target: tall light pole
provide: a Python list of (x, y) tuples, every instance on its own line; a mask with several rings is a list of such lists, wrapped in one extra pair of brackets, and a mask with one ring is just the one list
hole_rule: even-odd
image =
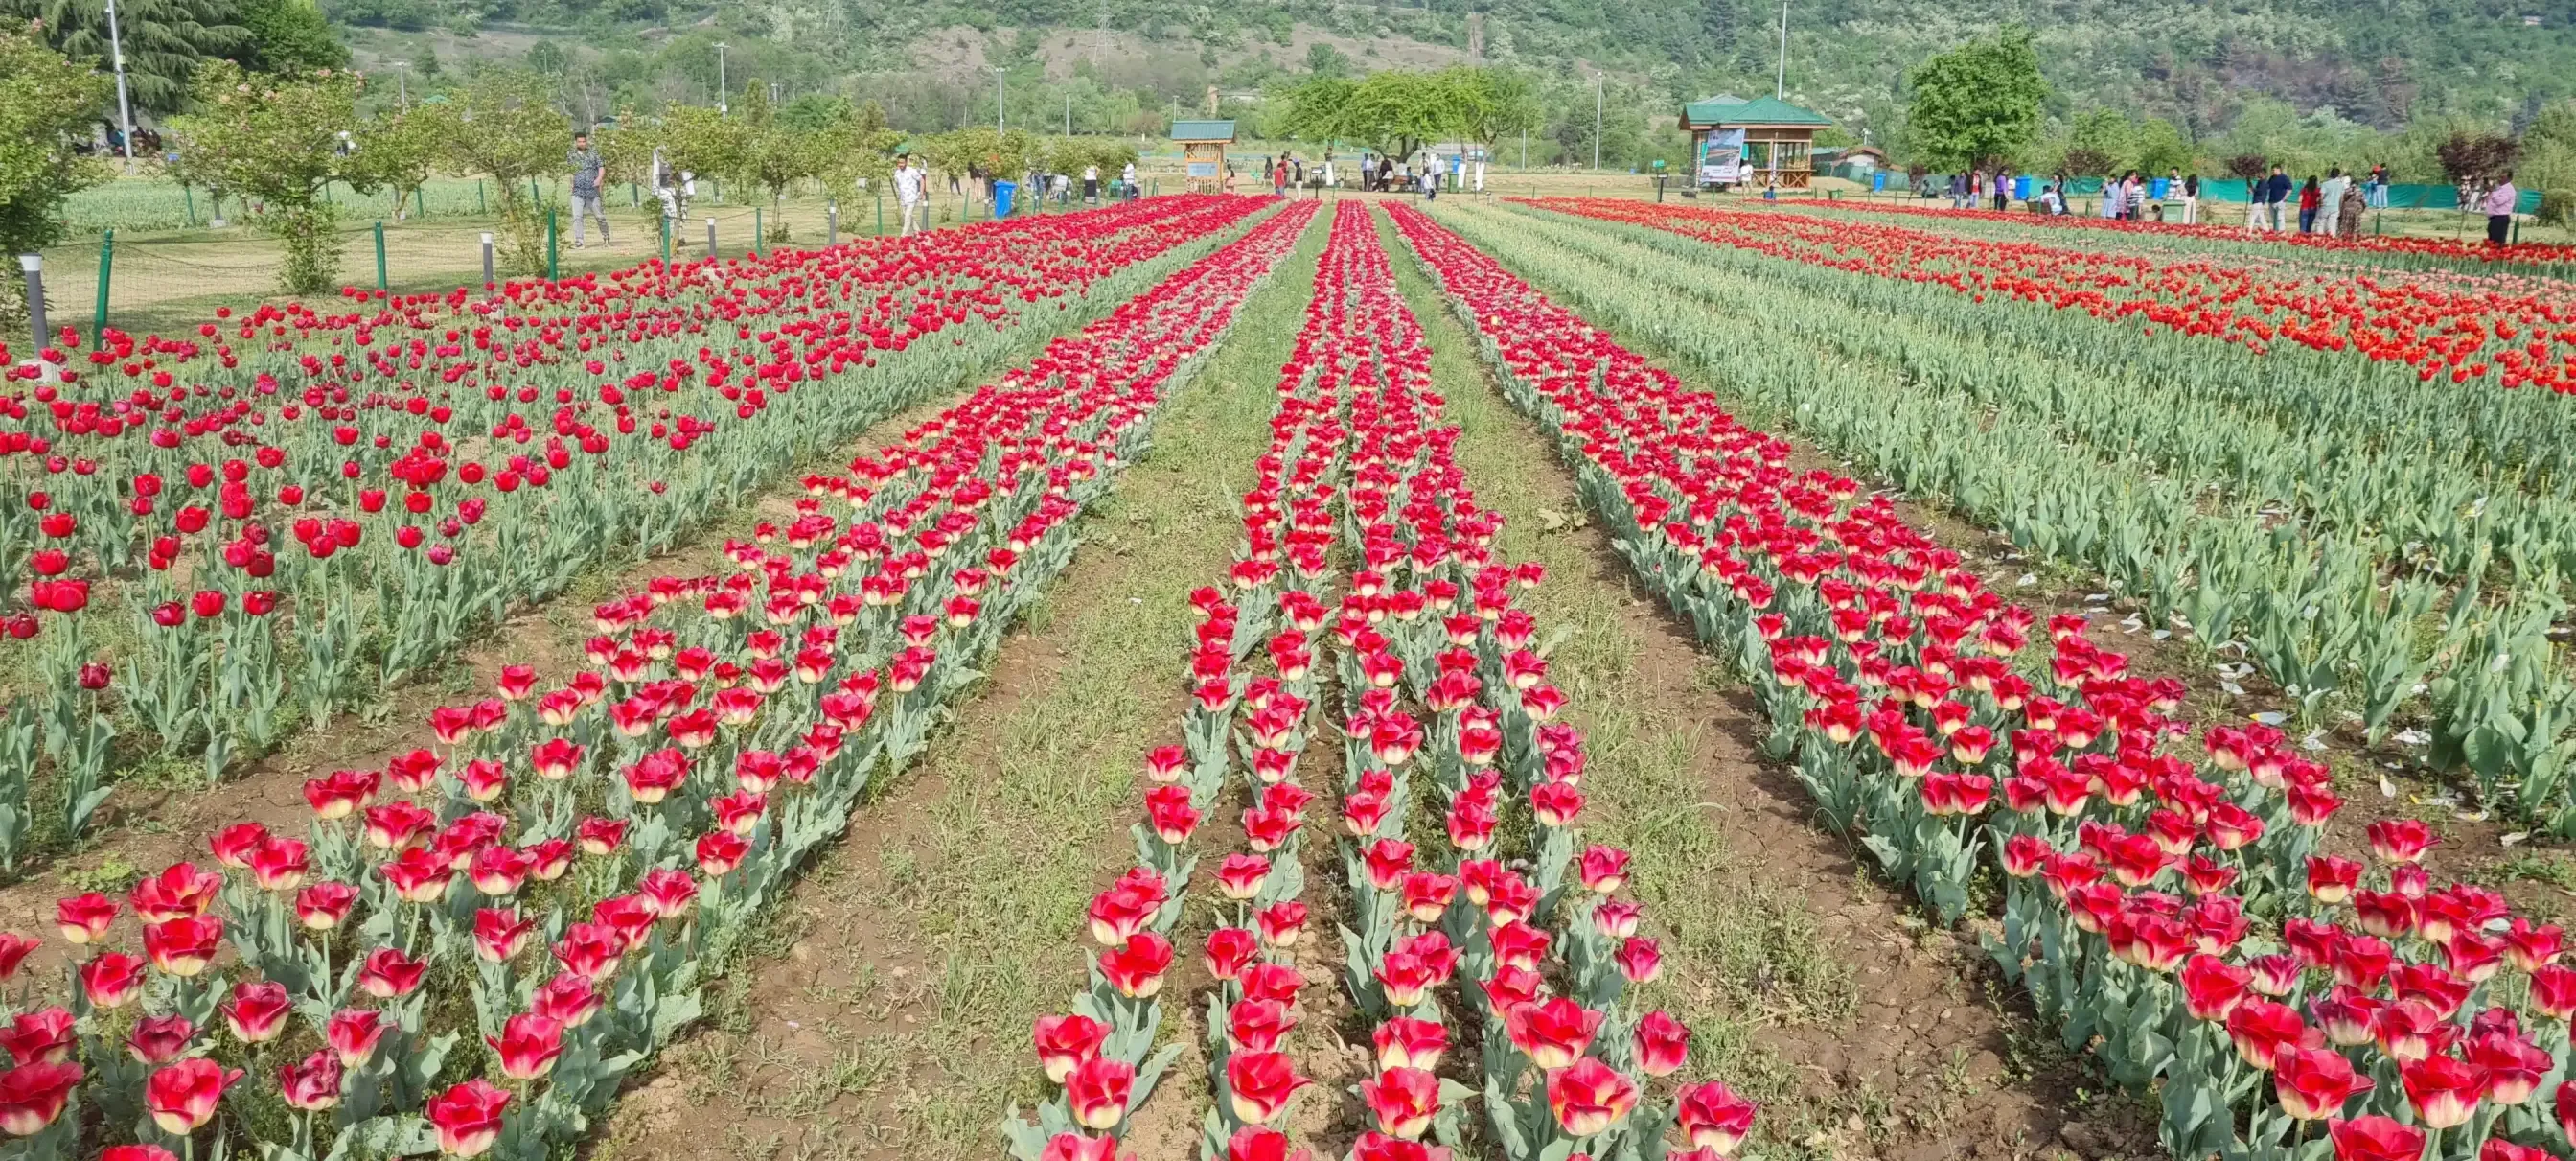
[(408, 64), (403, 62), (396, 62), (398, 90), (398, 109), (407, 110), (407, 74)]
[(1780, 30), (1780, 45), (1777, 78), (1775, 84), (1775, 99), (1785, 100), (1785, 63), (1787, 40), (1788, 0), (1783, 0), (1781, 9)]
[(1070, 137), (1070, 95), (1069, 90), (1065, 95), (1064, 120), (1064, 135)]
[(105, 11), (111, 34), (111, 48), (117, 89), (123, 145), (123, 154), (129, 170), (133, 161), (133, 130), (127, 84), (126, 63), (121, 50), (121, 37), (114, 0), (108, 0)]
[(1600, 167), (1600, 152), (1603, 127), (1602, 114), (1603, 93), (1607, 74), (1596, 72), (1596, 126), (1594, 138), (1592, 167), (1596, 172)]
[(719, 72), (718, 101), (720, 117), (729, 117), (729, 91), (726, 78), (725, 53), (728, 46), (722, 42), (718, 42), (715, 47), (719, 55)]
[(1004, 85), (1005, 71), (1000, 68), (995, 68), (996, 80), (996, 119), (997, 135), (1005, 132), (1004, 96), (1005, 92)]

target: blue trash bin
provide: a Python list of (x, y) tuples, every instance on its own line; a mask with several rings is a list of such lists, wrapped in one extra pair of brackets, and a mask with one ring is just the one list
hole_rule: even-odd
[(2027, 176), (2017, 176), (2013, 179), (2013, 186), (2012, 199), (2020, 201), (2029, 201), (2032, 196), (2032, 179)]
[(2169, 195), (2168, 190), (2170, 179), (2166, 178), (2153, 178), (2150, 183), (2149, 198), (2160, 201), (2167, 199)]
[(997, 181), (993, 183), (994, 200), (994, 217), (999, 218), (1009, 217), (1013, 211), (1016, 183), (1005, 181)]

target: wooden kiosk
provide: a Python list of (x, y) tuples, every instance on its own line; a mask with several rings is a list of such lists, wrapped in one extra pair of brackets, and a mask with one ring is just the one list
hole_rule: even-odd
[(1219, 192), (1225, 172), (1226, 149), (1235, 139), (1235, 123), (1232, 119), (1211, 120), (1175, 120), (1171, 133), (1172, 140), (1181, 145), (1185, 164), (1186, 188), (1191, 192)]
[[(1724, 94), (1684, 105), (1678, 125), (1693, 136), (1692, 158), (1702, 185), (1764, 185), (1774, 182), (1783, 189), (1803, 189), (1811, 187), (1813, 142), (1815, 131), (1833, 124), (1825, 115), (1772, 98), (1743, 99)], [(1713, 148), (1722, 153), (1731, 145), (1741, 145), (1739, 161), (1708, 156)]]

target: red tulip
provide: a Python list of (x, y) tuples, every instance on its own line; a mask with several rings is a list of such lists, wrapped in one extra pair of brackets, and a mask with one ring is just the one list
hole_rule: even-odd
[(221, 1006), (229, 1028), (235, 1037), (245, 1043), (263, 1043), (275, 1038), (283, 1031), (285, 1018), (293, 1009), (284, 985), (264, 980), (246, 980), (235, 984), (230, 999)]
[(145, 1102), (156, 1126), (169, 1135), (186, 1137), (212, 1119), (223, 1092), (244, 1075), (240, 1070), (226, 1070), (212, 1060), (199, 1057), (179, 1061), (154, 1071), (145, 1085)]
[(2472, 1116), (2483, 1094), (2484, 1080), (2478, 1070), (2449, 1056), (2436, 1054), (2402, 1064), (2399, 1072), (2406, 1094), (2419, 1119), (2431, 1129), (2445, 1129), (2466, 1123)]
[(1095, 1056), (1079, 1065), (1065, 1080), (1066, 1100), (1075, 1122), (1096, 1132), (1114, 1129), (1124, 1117), (1134, 1078), (1134, 1066), (1112, 1058)]
[(1596, 1058), (1586, 1057), (1547, 1074), (1546, 1090), (1549, 1107), (1567, 1134), (1578, 1137), (1597, 1135), (1628, 1116), (1640, 1097), (1635, 1083)]
[(38, 1011), (16, 1015), (5, 1029), (0, 1029), (0, 1046), (7, 1050), (16, 1064), (21, 1066), (39, 1063), (61, 1063), (69, 1059), (77, 1043), (72, 1013), (62, 1007), (51, 1007)]
[(1582, 1055), (1603, 1020), (1603, 1014), (1586, 1009), (1568, 998), (1560, 997), (1507, 1009), (1505, 1023), (1510, 1042), (1539, 1068), (1550, 1071), (1567, 1067)]
[(81, 965), (78, 971), (84, 993), (93, 1006), (104, 1009), (121, 1007), (137, 995), (143, 982), (143, 963), (120, 952), (104, 952)]
[(1238, 1052), (1227, 1057), (1226, 1080), (1231, 1099), (1231, 1109), (1240, 1121), (1255, 1124), (1267, 1124), (1279, 1116), (1294, 1093), (1312, 1082), (1296, 1073), (1293, 1064), (1285, 1054), (1276, 1052)]
[(343, 1071), (339, 1058), (327, 1049), (312, 1054), (299, 1063), (281, 1066), (278, 1080), (281, 1099), (289, 1108), (309, 1112), (324, 1111), (338, 1106), (342, 1093)]
[(31, 1136), (51, 1126), (60, 1116), (84, 1075), (84, 1069), (76, 1064), (53, 1062), (23, 1063), (0, 1075), (0, 1130), (17, 1137)]
[(383, 1012), (371, 1009), (345, 1009), (332, 1014), (326, 1023), (325, 1040), (344, 1066), (351, 1069), (363, 1067), (371, 1057), (389, 1026), (382, 1022)]
[(1096, 1057), (1108, 1034), (1108, 1029), (1091, 1018), (1077, 1015), (1039, 1017), (1035, 1024), (1034, 1039), (1043, 1070), (1051, 1083), (1063, 1084), (1078, 1067)]
[(1427, 1070), (1411, 1068), (1392, 1068), (1381, 1072), (1359, 1085), (1360, 1094), (1381, 1132), (1398, 1138), (1417, 1139), (1429, 1129), (1440, 1108), (1438, 1078)]
[(2388, 1117), (2374, 1115), (2348, 1120), (2329, 1121), (2329, 1135), (2333, 1145), (2336, 1161), (2420, 1161), (2425, 1149), (2427, 1134), (2421, 1129), (2403, 1125)]
[(347, 916), (353, 908), (358, 895), (356, 888), (336, 881), (326, 881), (304, 887), (297, 895), (295, 910), (299, 921), (307, 930), (326, 931), (335, 929)]
[(432, 1098), (425, 1109), (425, 1115), (435, 1129), (441, 1153), (460, 1158), (471, 1158), (483, 1154), (496, 1142), (501, 1131), (505, 1109), (511, 1099), (508, 1093), (478, 1078), (455, 1086)]
[(486, 1036), (486, 1042), (499, 1059), (503, 1074), (511, 1079), (523, 1081), (535, 1080), (550, 1074), (563, 1049), (563, 1023), (546, 1016), (521, 1013), (509, 1016), (499, 1037)]
[(119, 910), (116, 904), (103, 895), (94, 892), (77, 897), (59, 900), (56, 905), (57, 927), (67, 942), (77, 945), (84, 945), (102, 938), (113, 923)]
[(2321, 1120), (2339, 1116), (2350, 1098), (2373, 1087), (2373, 1081), (2358, 1075), (2342, 1053), (2326, 1048), (2307, 1049), (2285, 1046), (2276, 1058), (2274, 1074), (2275, 1091), (2285, 1112), (2299, 1120)]
[(358, 989), (377, 999), (393, 999), (408, 995), (418, 987), (428, 968), (427, 960), (411, 958), (396, 948), (376, 948), (366, 956), (358, 981)]

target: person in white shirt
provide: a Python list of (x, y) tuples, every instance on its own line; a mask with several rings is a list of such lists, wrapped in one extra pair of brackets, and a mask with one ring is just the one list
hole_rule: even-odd
[(1085, 204), (1097, 204), (1099, 200), (1099, 171), (1096, 165), (1086, 164), (1082, 177), (1082, 193)]
[(1131, 160), (1123, 164), (1121, 180), (1125, 198), (1132, 201), (1138, 196), (1136, 169), (1135, 163)]
[(894, 179), (900, 214), (900, 234), (907, 236), (922, 228), (919, 220), (924, 196), (924, 176), (922, 171), (914, 166), (910, 155), (899, 157)]

